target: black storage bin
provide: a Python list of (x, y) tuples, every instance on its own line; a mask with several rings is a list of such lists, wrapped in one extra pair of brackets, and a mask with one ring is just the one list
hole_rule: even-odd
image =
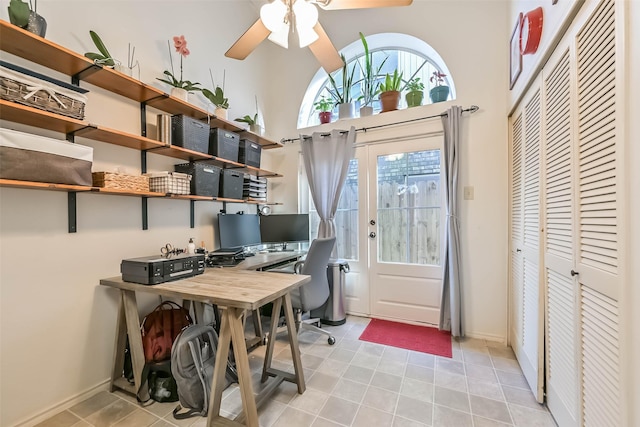
[(209, 145), (209, 154), (217, 157), (236, 162), (238, 161), (239, 141), (239, 134), (219, 128), (210, 128)]
[(171, 144), (187, 149), (204, 153), (208, 153), (209, 137), (209, 131), (210, 127), (207, 123), (182, 115), (175, 115), (171, 117)]
[(262, 149), (261, 145), (255, 142), (241, 138), (239, 146), (239, 162), (249, 166), (251, 166), (259, 168), (260, 166), (261, 153)]
[(213, 197), (217, 197), (219, 193), (220, 176), (221, 168), (217, 166), (205, 163), (186, 163), (175, 165), (175, 171), (188, 174), (192, 176), (190, 183), (191, 189), (191, 194), (195, 195)]
[(243, 196), (243, 185), (244, 173), (230, 169), (223, 169), (221, 177), (220, 193), (220, 197), (227, 198), (236, 199), (241, 200)]

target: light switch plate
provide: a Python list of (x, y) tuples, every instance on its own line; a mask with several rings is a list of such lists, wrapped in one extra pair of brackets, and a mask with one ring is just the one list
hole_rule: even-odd
[(474, 187), (472, 186), (465, 186), (464, 189), (464, 200), (474, 200)]

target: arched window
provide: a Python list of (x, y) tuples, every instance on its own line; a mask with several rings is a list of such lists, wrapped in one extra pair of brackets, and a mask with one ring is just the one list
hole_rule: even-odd
[[(437, 52), (425, 42), (415, 37), (409, 35), (396, 33), (383, 33), (366, 36), (369, 52), (373, 54), (373, 67), (376, 71), (381, 63), (386, 59), (379, 73), (379, 80), (382, 81), (387, 73), (392, 74), (396, 68), (402, 73), (403, 79), (402, 88), (410, 79), (418, 77), (426, 89), (423, 104), (431, 103), (428, 92), (436, 83), (429, 81), (435, 71), (446, 74), (444, 84), (450, 87), (449, 99), (456, 99), (454, 82), (445, 63)], [(318, 115), (313, 104), (324, 96), (329, 96), (328, 88), (332, 88), (326, 72), (321, 67), (313, 78), (308, 87), (301, 106), (298, 119), (298, 128), (319, 125)], [(352, 98), (355, 102), (356, 113), (361, 105), (358, 99), (361, 93), (362, 71), (364, 64), (364, 47), (360, 39), (341, 50), (347, 60), (349, 74), (354, 66), (356, 68), (351, 89)], [(342, 86), (341, 70), (332, 73), (338, 87)], [(381, 110), (380, 103), (377, 99), (371, 105), (376, 113)], [(403, 95), (401, 102), (401, 108), (406, 107)], [(337, 117), (337, 107), (334, 107), (333, 114)]]

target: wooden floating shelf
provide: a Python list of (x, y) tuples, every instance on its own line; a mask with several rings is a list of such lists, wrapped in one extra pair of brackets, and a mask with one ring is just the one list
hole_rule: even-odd
[[(240, 133), (242, 138), (258, 143), (265, 149), (282, 147), (282, 144), (251, 132), (230, 121), (217, 117), (201, 108), (169, 95), (161, 90), (110, 68), (96, 65), (90, 60), (82, 55), (0, 19), (0, 50), (4, 51), (65, 74), (69, 76), (76, 76), (81, 80), (111, 92), (171, 114), (183, 114), (201, 120), (207, 119), (212, 127), (218, 127), (227, 130)], [(47, 129), (68, 133), (75, 129), (67, 122), (65, 127), (52, 128), (53, 124), (49, 124)], [(2, 111), (3, 118), (10, 121), (23, 122), (6, 116)], [(54, 116), (59, 116), (50, 112)]]
[(93, 187), (91, 192), (108, 195), (132, 196), (135, 197), (151, 197), (162, 198), (168, 195), (165, 193), (155, 192), (133, 191), (127, 190), (113, 189), (98, 187)]
[(49, 183), (40, 182), (24, 181), (5, 179), (0, 179), (0, 187), (7, 187), (29, 189), (49, 190), (71, 192), (85, 192), (92, 191), (93, 187), (63, 184)]
[(4, 100), (0, 100), (0, 117), (4, 120), (23, 124), (63, 133), (72, 133), (86, 127), (87, 123), (79, 120), (27, 106)]

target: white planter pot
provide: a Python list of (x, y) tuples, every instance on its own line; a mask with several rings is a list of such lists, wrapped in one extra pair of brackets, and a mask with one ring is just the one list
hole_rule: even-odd
[(263, 135), (263, 127), (258, 124), (253, 124), (255, 125), (250, 125), (249, 130), (254, 133), (261, 136)]
[(188, 91), (182, 88), (173, 87), (171, 91), (171, 96), (180, 99), (184, 101), (188, 101)]
[(225, 120), (227, 120), (227, 109), (223, 108), (217, 107), (214, 113), (216, 117)]
[(372, 116), (373, 114), (373, 107), (369, 106), (364, 106), (360, 108), (360, 117)]
[(338, 104), (339, 114), (339, 119), (344, 119), (353, 118), (355, 115), (355, 107), (353, 103), (341, 103), (343, 104)]

